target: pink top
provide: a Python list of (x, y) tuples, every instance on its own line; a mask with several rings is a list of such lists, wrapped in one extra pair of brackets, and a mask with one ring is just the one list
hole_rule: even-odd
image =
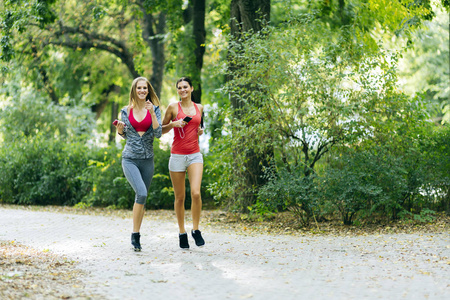
[(144, 119), (140, 122), (139, 122), (134, 118), (133, 113), (133, 108), (131, 108), (130, 111), (129, 121), (130, 123), (136, 131), (146, 132), (150, 127), (152, 123), (152, 120), (150, 112), (147, 109), (147, 113)]
[[(174, 127), (174, 138), (171, 150), (171, 153), (176, 154), (187, 155), (196, 153), (200, 152), (200, 149), (198, 141), (198, 129), (200, 124), (201, 118), (201, 114), (199, 110), (197, 105), (193, 102), (196, 111), (195, 115), (191, 115), (192, 120), (182, 128)], [(178, 113), (176, 117), (173, 121), (176, 121), (182, 119), (187, 116), (183, 111), (181, 106), (181, 102), (179, 102), (178, 107)]]

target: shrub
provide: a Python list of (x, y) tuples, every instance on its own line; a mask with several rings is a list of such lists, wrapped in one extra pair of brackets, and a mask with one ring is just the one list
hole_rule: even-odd
[(90, 158), (80, 177), (83, 182), (83, 186), (87, 193), (82, 200), (90, 206), (100, 206), (104, 207), (111, 206), (119, 208), (128, 208), (132, 207), (134, 197), (134, 193), (124, 176), (121, 165), (121, 151), (115, 146), (110, 146), (106, 148), (91, 149)]
[(323, 179), (324, 195), (329, 206), (336, 208), (345, 224), (352, 224), (358, 213), (363, 211), (365, 216), (375, 213), (389, 219), (395, 219), (412, 214), (420, 214), (423, 209), (432, 207), (430, 199), (424, 192), (424, 187), (435, 186), (431, 175), (435, 172), (418, 147), (414, 148), (405, 137), (402, 141), (406, 149), (393, 147), (393, 144), (378, 145), (365, 148), (349, 149), (342, 152), (340, 156), (334, 159), (326, 169)]
[(319, 188), (316, 183), (317, 178), (314, 174), (307, 177), (303, 177), (303, 170), (296, 169), (290, 170), (284, 168), (275, 173), (272, 171), (268, 171), (268, 183), (259, 190), (258, 197), (258, 202), (253, 206), (252, 210), (257, 212), (266, 210), (274, 212), (280, 210), (290, 210), (296, 215), (304, 226), (308, 225), (310, 221), (318, 215), (319, 211), (320, 197)]
[(423, 144), (422, 151), (423, 152), (427, 163), (428, 183), (421, 187), (421, 194), (427, 197), (429, 204), (434, 210), (441, 211), (445, 211), (450, 216), (450, 135), (450, 125), (447, 125), (437, 128)]
[(82, 173), (88, 160), (87, 153), (89, 153), (88, 148), (82, 144), (77, 142), (68, 143), (60, 140), (45, 139), (38, 137), (30, 140), (22, 139), (7, 143), (0, 152), (0, 167), (2, 171), (0, 175), (0, 200), (5, 203), (35, 205), (72, 205), (80, 201), (86, 192), (81, 189), (82, 185), (78, 175)]
[(338, 212), (344, 224), (351, 225), (359, 212), (364, 211), (369, 214), (375, 210), (382, 210), (391, 211), (399, 208), (398, 199), (398, 195), (402, 193), (406, 185), (403, 175), (403, 170), (397, 165), (392, 157), (388, 157), (381, 152), (371, 151), (355, 151), (349, 150), (333, 162), (325, 171), (322, 183), (327, 206)]

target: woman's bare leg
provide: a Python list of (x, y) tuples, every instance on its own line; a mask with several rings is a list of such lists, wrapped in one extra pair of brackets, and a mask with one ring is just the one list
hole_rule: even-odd
[(142, 204), (134, 203), (133, 210), (133, 232), (139, 232), (142, 222), (144, 214), (144, 205)]
[(193, 230), (199, 230), (199, 225), (202, 206), (201, 193), (201, 185), (203, 170), (203, 163), (194, 163), (189, 166), (187, 170), (190, 184), (191, 192), (191, 198), (192, 202), (191, 205), (191, 209), (193, 224)]
[(172, 183), (174, 190), (174, 194), (175, 198), (174, 207), (178, 223), (180, 233), (186, 233), (185, 226), (185, 219), (184, 221), (185, 215), (185, 176), (186, 176), (185, 172), (170, 172)]

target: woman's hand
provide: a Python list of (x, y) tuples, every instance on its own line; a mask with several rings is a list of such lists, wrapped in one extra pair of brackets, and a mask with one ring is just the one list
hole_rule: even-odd
[(116, 127), (117, 131), (119, 134), (123, 134), (124, 129), (125, 125), (125, 123), (121, 121), (118, 121), (116, 125), (113, 125)]
[(186, 122), (181, 119), (180, 120), (174, 121), (172, 122), (173, 126), (173, 127), (182, 128), (188, 123)]
[(198, 136), (200, 136), (204, 133), (204, 129), (203, 129), (199, 127), (198, 130)]
[(145, 109), (146, 109), (151, 113), (149, 114), (154, 114), (154, 110), (153, 105), (150, 100), (147, 100), (145, 103)]

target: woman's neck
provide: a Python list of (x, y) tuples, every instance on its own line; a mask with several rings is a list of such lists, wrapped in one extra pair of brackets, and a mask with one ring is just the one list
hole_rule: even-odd
[(145, 102), (139, 101), (135, 101), (133, 105), (133, 108), (136, 110), (141, 110), (145, 108)]
[(191, 98), (181, 98), (181, 105), (184, 106), (188, 106), (190, 105), (192, 101), (191, 102)]

